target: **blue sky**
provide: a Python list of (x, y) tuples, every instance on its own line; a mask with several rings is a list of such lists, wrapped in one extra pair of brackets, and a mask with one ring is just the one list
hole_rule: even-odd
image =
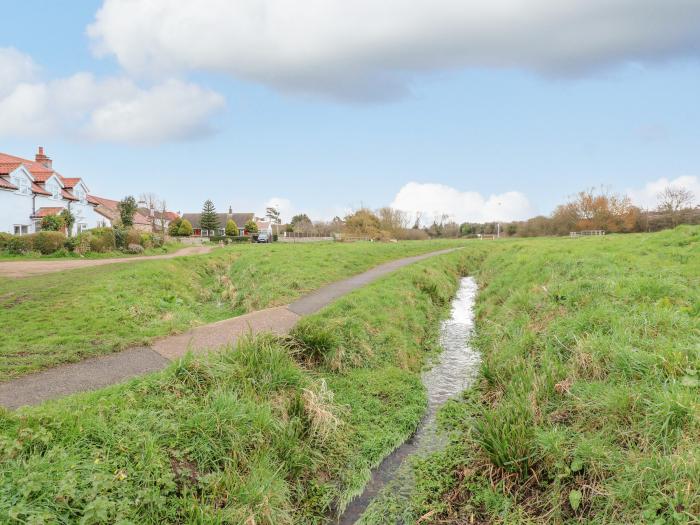
[[(134, 95), (161, 82), (177, 80), (178, 97), (192, 95), (203, 99), (192, 106), (192, 115), (176, 119), (166, 131), (148, 126), (132, 138), (129, 122), (106, 120), (110, 127), (125, 126), (117, 136), (91, 125), (69, 121), (83, 111), (82, 121), (92, 118), (92, 110), (80, 104), (95, 94), (88, 90), (43, 126), (0, 125), (0, 151), (30, 157), (40, 143), (64, 176), (83, 177), (94, 193), (113, 198), (154, 191), (179, 211), (197, 211), (207, 197), (220, 209), (263, 212), (265, 203), (271, 198), (279, 199), (285, 213), (305, 211), (313, 216), (328, 218), (360, 206), (378, 207), (394, 202), (419, 207), (425, 193), (425, 212), (437, 212), (447, 186), (455, 198), (445, 202), (445, 211), (457, 219), (511, 218), (532, 213), (549, 213), (566, 196), (592, 185), (630, 192), (642, 204), (651, 204), (651, 188), (683, 176), (692, 187), (700, 174), (700, 16), (688, 23), (688, 41), (669, 44), (661, 31), (653, 42), (634, 42), (584, 59), (596, 62), (571, 72), (547, 69), (564, 61), (536, 49), (520, 64), (516, 47), (510, 56), (465, 52), (462, 46), (452, 52), (449, 65), (438, 64), (446, 55), (443, 47), (431, 57), (373, 59), (348, 48), (302, 65), (265, 55), (253, 64), (247, 53), (222, 57), (214, 65), (204, 48), (202, 56), (184, 59), (161, 43), (144, 69), (138, 56), (139, 34), (131, 35), (134, 40), (110, 41), (110, 23), (119, 28), (119, 0), (111, 0), (114, 16), (103, 23), (101, 37), (86, 33), (103, 1), (72, 2), (70, 5), (46, 1), (7, 2), (2, 11), (10, 17), (0, 35), (0, 48), (14, 48), (37, 66), (28, 83), (41, 83), (51, 93), (52, 81), (90, 72), (94, 79), (118, 78), (133, 85), (115, 90), (115, 97)], [(505, 204), (492, 218), (479, 200), (461, 197), (476, 192), (486, 201), (493, 195)], [(162, 121), (168, 114), (177, 116), (183, 106), (178, 102), (149, 117)], [(54, 105), (20, 113), (25, 120), (36, 119), (36, 111), (54, 111)], [(325, 70), (338, 68), (354, 52), (346, 68), (333, 78)], [(95, 48), (106, 40), (112, 48), (98, 57)], [(409, 182), (416, 194), (396, 196)], [(226, 25), (228, 12), (210, 21)], [(197, 90), (180, 95), (184, 83)], [(515, 191), (526, 200), (508, 200)], [(258, 46), (258, 41), (244, 41), (241, 46)], [(570, 61), (584, 61), (577, 52)]]

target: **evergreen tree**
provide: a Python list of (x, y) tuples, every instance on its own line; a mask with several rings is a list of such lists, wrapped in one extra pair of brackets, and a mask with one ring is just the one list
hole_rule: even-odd
[(215, 209), (213, 202), (210, 200), (206, 200), (203, 206), (200, 222), (201, 228), (203, 230), (208, 230), (215, 235), (220, 225), (218, 216)]
[(236, 223), (231, 219), (229, 219), (226, 224), (225, 228), (225, 232), (227, 236), (238, 236), (239, 234), (238, 227)]

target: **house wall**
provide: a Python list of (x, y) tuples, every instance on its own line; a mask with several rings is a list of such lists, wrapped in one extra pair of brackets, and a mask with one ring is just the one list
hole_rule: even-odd
[(78, 228), (78, 224), (86, 224), (88, 229), (94, 228), (104, 224), (111, 226), (110, 221), (103, 216), (97, 213), (94, 206), (89, 204), (83, 204), (79, 202), (72, 202), (70, 206), (70, 210), (76, 218), (74, 229), (74, 233), (76, 233)]
[(14, 233), (14, 225), (17, 224), (29, 225), (29, 233), (33, 233), (34, 229), (33, 222), (30, 218), (32, 211), (32, 195), (25, 195), (19, 194), (14, 191), (0, 190), (0, 231), (8, 233)]

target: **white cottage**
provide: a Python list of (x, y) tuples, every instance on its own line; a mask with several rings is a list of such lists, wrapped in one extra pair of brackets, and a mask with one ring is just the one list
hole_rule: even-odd
[(89, 189), (81, 178), (67, 178), (62, 176), (52, 168), (52, 160), (45, 155), (43, 147), (39, 147), (34, 161), (6, 154), (0, 152), (0, 231), (20, 235), (37, 232), (42, 218), (48, 215), (57, 215), (67, 207), (75, 217), (73, 234), (105, 224), (105, 218), (96, 211), (98, 203), (89, 193)]

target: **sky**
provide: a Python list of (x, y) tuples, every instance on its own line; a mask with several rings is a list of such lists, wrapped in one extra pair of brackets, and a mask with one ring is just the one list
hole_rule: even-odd
[(383, 0), (306, 0), (302, 3), (285, 0), (85, 0), (70, 2), (0, 0), (4, 19), (0, 45), (0, 151), (30, 158), (41, 144), (62, 175), (83, 178), (93, 194), (118, 199), (128, 194), (157, 193), (177, 212), (196, 212), (209, 197), (219, 210), (252, 211), (260, 215), (271, 202), (281, 208), (283, 220), (303, 211), (315, 219), (330, 219), (361, 207), (391, 206), (428, 217), (444, 212), (457, 221), (513, 220), (548, 213), (575, 192), (595, 186), (629, 194), (639, 206), (654, 207), (657, 193), (667, 185), (684, 186), (700, 197), (700, 5), (697, 0)]

